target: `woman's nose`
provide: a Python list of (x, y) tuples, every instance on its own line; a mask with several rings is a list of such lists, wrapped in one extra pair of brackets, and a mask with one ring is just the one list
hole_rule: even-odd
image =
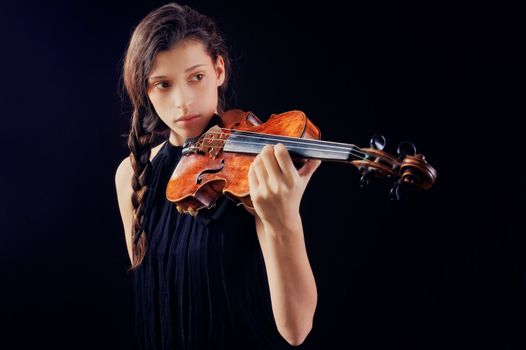
[(179, 88), (175, 88), (177, 89), (174, 89), (174, 95), (173, 97), (176, 108), (181, 109), (181, 108), (186, 109), (187, 106), (190, 101), (189, 100), (189, 93), (183, 89)]

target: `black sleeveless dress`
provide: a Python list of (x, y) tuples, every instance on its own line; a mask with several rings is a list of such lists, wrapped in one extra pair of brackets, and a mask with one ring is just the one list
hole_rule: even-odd
[(138, 343), (141, 349), (286, 349), (293, 348), (279, 334), (272, 313), (269, 288), (262, 252), (258, 241), (253, 215), (224, 196), (218, 200), (216, 207), (200, 212), (196, 218), (186, 214), (180, 214), (173, 203), (167, 200), (165, 192), (168, 181), (181, 156), (182, 146), (174, 146), (167, 140), (152, 160), (151, 187), (146, 199), (144, 222), (149, 243), (144, 261), (133, 273), (135, 309), (135, 323)]

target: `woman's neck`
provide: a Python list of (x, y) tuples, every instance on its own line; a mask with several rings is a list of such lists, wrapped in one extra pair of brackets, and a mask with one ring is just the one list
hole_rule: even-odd
[(184, 141), (181, 136), (171, 131), (170, 133), (169, 140), (168, 140), (171, 144), (175, 146), (179, 146), (183, 145)]

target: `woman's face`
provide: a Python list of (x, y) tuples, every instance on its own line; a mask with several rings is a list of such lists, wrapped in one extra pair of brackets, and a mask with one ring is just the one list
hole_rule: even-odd
[[(169, 50), (159, 52), (155, 57), (154, 64), (149, 76), (147, 90), (149, 98), (161, 120), (171, 129), (170, 136), (170, 142), (175, 145), (182, 145), (186, 139), (199, 136), (204, 130), (214, 113), (217, 113), (218, 97), (218, 88), (223, 82), (225, 77), (223, 57), (219, 56), (215, 65), (200, 41), (187, 41), (179, 43)], [(180, 120), (183, 116), (197, 115), (197, 117), (186, 120)]]

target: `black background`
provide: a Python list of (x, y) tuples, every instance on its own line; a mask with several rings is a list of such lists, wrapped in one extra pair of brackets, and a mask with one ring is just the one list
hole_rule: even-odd
[[(301, 206), (310, 261), (317, 281), (319, 299), (313, 329), (300, 349), (516, 349), (525, 347), (526, 265), (524, 259), (524, 169), (519, 120), (526, 114), (518, 105), (520, 87), (518, 54), (522, 45), (517, 8), (432, 4), (346, 5), (327, 2), (183, 2), (214, 18), (225, 34), (233, 60), (231, 106), (252, 111), (264, 121), (271, 114), (299, 108), (321, 129), (323, 139), (367, 147), (371, 136), (379, 132), (387, 138), (387, 152), (395, 153), (398, 143), (409, 139), (439, 173), (435, 187), (425, 192), (410, 191), (398, 202), (391, 202), (384, 182), (361, 188), (355, 167), (325, 162), (313, 176)], [(130, 110), (118, 89), (122, 59), (133, 27), (149, 12), (165, 2), (18, 2), (2, 4), (2, 77), (0, 145), (5, 152), (1, 172), (3, 194), (0, 245), (1, 278), (0, 307), (0, 343), (4, 349), (54, 348), (59, 349), (135, 349), (130, 277), (126, 272), (129, 263), (113, 180), (117, 166), (128, 153), (123, 135), (128, 131)]]

